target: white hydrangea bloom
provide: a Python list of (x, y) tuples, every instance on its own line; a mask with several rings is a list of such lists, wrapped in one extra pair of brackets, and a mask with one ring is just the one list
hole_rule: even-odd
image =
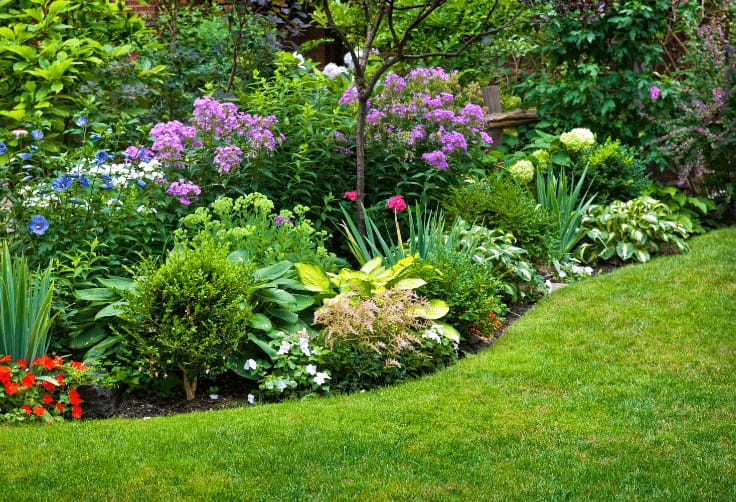
[(528, 160), (520, 160), (512, 164), (508, 169), (509, 172), (519, 184), (526, 185), (530, 183), (534, 177), (535, 171), (533, 163)]
[(568, 132), (560, 135), (560, 142), (562, 143), (566, 150), (573, 153), (578, 152), (595, 144), (596, 140), (594, 135), (588, 128), (576, 128)]

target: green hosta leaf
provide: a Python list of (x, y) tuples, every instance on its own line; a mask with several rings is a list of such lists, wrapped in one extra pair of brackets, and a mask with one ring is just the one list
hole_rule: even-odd
[(256, 313), (253, 318), (250, 322), (250, 326), (255, 329), (268, 332), (273, 329), (272, 324), (269, 318), (265, 315), (261, 313)]
[(93, 302), (100, 301), (109, 301), (118, 298), (118, 295), (112, 290), (108, 288), (88, 288), (90, 289), (79, 290), (74, 292), (75, 297), (80, 300)]
[(283, 307), (290, 307), (296, 304), (296, 300), (292, 294), (286, 291), (280, 289), (272, 288), (262, 290), (261, 295), (262, 298), (266, 299), (278, 304)]
[(641, 215), (641, 220), (642, 220), (648, 223), (655, 225), (659, 223), (659, 219), (657, 215), (655, 214), (648, 213), (646, 214)]
[(264, 310), (269, 316), (274, 317), (283, 321), (289, 324), (294, 324), (298, 322), (299, 318), (297, 314), (289, 310), (277, 308), (268, 308)]
[(443, 337), (447, 338), (456, 342), (460, 342), (460, 333), (456, 328), (449, 324), (442, 322), (437, 322), (433, 323), (443, 327)]
[(636, 248), (631, 243), (627, 242), (621, 242), (616, 247), (616, 254), (624, 261), (629, 260), (632, 256)]
[(249, 260), (249, 252), (245, 249), (239, 249), (232, 252), (228, 254), (227, 259), (234, 263), (247, 263)]
[(277, 351), (270, 346), (268, 341), (258, 338), (254, 333), (248, 333), (247, 338), (256, 345), (268, 355), (272, 360), (278, 356)]
[(79, 349), (85, 349), (90, 347), (101, 341), (106, 335), (104, 329), (99, 325), (95, 324), (79, 335), (73, 338), (69, 343), (69, 347), (76, 350)]
[(636, 249), (634, 253), (635, 257), (638, 262), (644, 263), (648, 262), (651, 258), (649, 252), (643, 249)]
[(299, 312), (313, 305), (316, 299), (313, 296), (297, 294), (291, 294), (295, 300), (295, 304), (290, 308), (294, 312)]
[(104, 286), (111, 289), (118, 291), (133, 292), (137, 287), (135, 281), (126, 278), (120, 277), (108, 277), (106, 278), (99, 278), (98, 281)]
[(415, 278), (409, 278), (403, 279), (398, 281), (391, 287), (395, 289), (406, 290), (413, 290), (419, 288), (427, 283), (423, 279)]
[(431, 320), (438, 319), (446, 315), (449, 311), (449, 306), (443, 300), (435, 299), (429, 302), (429, 307), (426, 308), (419, 306), (412, 307), (409, 312), (413, 316)]
[(600, 258), (604, 260), (607, 260), (613, 257), (616, 252), (616, 248), (614, 247), (605, 247), (599, 254)]
[(253, 279), (257, 281), (262, 280), (271, 281), (279, 278), (286, 274), (292, 268), (292, 263), (288, 261), (282, 261), (273, 265), (257, 269), (253, 274)]
[(108, 305), (102, 309), (95, 315), (95, 321), (105, 317), (114, 317), (119, 316), (125, 313), (125, 307), (127, 302), (122, 301), (118, 301), (109, 305)]
[(320, 267), (311, 264), (297, 263), (295, 266), (297, 273), (299, 279), (308, 291), (316, 292), (325, 294), (329, 294), (333, 293), (332, 286), (330, 279)]
[(642, 244), (646, 242), (647, 238), (646, 234), (640, 230), (636, 229), (637, 230), (634, 230), (629, 234), (631, 239), (637, 243)]

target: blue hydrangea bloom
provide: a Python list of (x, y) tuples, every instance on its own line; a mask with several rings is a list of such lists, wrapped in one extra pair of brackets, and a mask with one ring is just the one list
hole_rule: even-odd
[(49, 223), (47, 219), (41, 215), (34, 215), (31, 219), (28, 227), (31, 234), (42, 236), (49, 227)]

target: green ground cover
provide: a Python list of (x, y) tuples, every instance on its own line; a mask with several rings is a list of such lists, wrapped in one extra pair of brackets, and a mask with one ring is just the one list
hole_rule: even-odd
[(430, 377), (369, 393), (146, 420), (102, 420), (0, 428), (0, 450), (4, 459), (0, 482), (0, 492), (5, 500), (436, 500), (735, 500), (736, 488), (736, 228), (712, 232), (693, 240), (689, 255), (662, 257), (569, 286), (543, 299), (492, 347)]

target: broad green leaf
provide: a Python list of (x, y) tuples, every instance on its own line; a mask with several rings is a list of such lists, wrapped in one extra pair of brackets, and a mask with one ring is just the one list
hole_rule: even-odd
[(619, 257), (624, 261), (629, 260), (633, 254), (635, 250), (634, 246), (628, 242), (621, 242), (616, 247), (616, 252)]
[(292, 263), (288, 261), (282, 261), (273, 265), (257, 269), (253, 274), (253, 279), (257, 281), (264, 280), (271, 281), (283, 276), (291, 269)]
[(79, 335), (73, 338), (69, 343), (69, 347), (73, 349), (86, 349), (100, 342), (106, 335), (104, 329), (99, 325), (95, 324)]
[(79, 290), (74, 292), (74, 296), (79, 300), (95, 302), (96, 301), (107, 301), (116, 299), (118, 296), (115, 292), (110, 289), (106, 288), (89, 288), (87, 289)]
[(261, 313), (256, 313), (253, 318), (250, 322), (250, 326), (255, 329), (262, 331), (270, 331), (273, 327), (271, 322), (269, 318), (265, 315)]
[(398, 281), (391, 287), (395, 289), (406, 290), (413, 290), (418, 288), (426, 284), (425, 280), (418, 278), (409, 278), (403, 279)]
[(295, 264), (295, 266), (299, 279), (308, 291), (316, 292), (325, 294), (329, 294), (333, 292), (331, 282), (329, 278), (322, 269), (315, 265), (300, 263)]
[(121, 315), (125, 313), (125, 307), (127, 303), (123, 301), (118, 301), (105, 307), (98, 312), (95, 317), (95, 321), (105, 317), (115, 317)]
[(289, 310), (277, 308), (265, 308), (266, 314), (281, 320), (289, 324), (294, 324), (298, 322), (299, 318), (297, 314)]
[(137, 287), (135, 281), (125, 278), (112, 276), (114, 277), (100, 278), (98, 280), (102, 285), (106, 287), (118, 291), (134, 292)]

